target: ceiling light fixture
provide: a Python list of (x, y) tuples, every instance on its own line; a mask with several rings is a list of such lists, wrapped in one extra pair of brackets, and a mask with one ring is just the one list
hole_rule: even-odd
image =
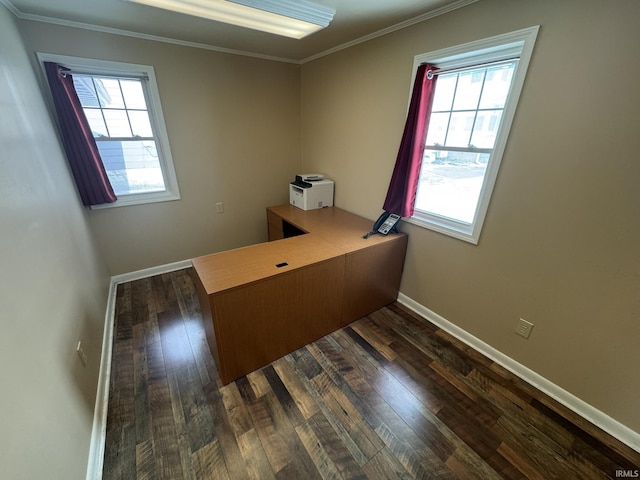
[(331, 21), (335, 13), (334, 9), (302, 0), (175, 0), (125, 0), (172, 11), (214, 20), (235, 25), (299, 39), (325, 28)]

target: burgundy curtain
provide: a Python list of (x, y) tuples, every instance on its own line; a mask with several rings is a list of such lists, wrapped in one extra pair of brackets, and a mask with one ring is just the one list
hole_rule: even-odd
[(109, 181), (94, 138), (74, 87), (72, 76), (68, 74), (64, 76), (60, 73), (61, 66), (52, 62), (45, 62), (46, 75), (51, 91), (64, 146), (71, 169), (84, 205), (95, 205), (115, 202), (117, 198)]
[(383, 208), (388, 212), (395, 213), (403, 217), (411, 217), (414, 212), (414, 206), (424, 151), (428, 124), (435, 90), (436, 76), (428, 80), (427, 75), (428, 70), (433, 67), (427, 64), (421, 64), (417, 71), (408, 114), (396, 162)]

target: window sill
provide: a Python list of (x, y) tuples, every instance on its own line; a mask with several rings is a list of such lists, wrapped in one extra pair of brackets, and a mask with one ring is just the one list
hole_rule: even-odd
[(464, 224), (443, 218), (416, 213), (413, 217), (407, 218), (402, 218), (405, 222), (443, 234), (474, 245), (478, 245), (479, 232), (473, 232), (473, 225)]
[(144, 194), (122, 195), (119, 196), (117, 201), (112, 203), (91, 206), (90, 210), (96, 210), (113, 208), (162, 202), (180, 200), (180, 196), (179, 193), (170, 192), (164, 191), (166, 192), (160, 192)]

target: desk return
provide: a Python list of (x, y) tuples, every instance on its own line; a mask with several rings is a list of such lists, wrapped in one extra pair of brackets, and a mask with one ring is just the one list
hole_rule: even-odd
[(192, 259), (197, 276), (196, 283), (209, 346), (218, 366), (223, 384), (227, 384), (275, 360), (396, 300), (406, 251), (407, 237), (403, 233), (362, 238), (371, 226), (371, 221), (334, 207), (305, 211), (289, 205), (267, 208), (269, 242)]

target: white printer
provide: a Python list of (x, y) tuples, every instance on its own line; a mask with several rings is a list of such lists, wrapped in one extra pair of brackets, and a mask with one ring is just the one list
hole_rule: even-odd
[(326, 177), (322, 174), (301, 174), (296, 176), (295, 181), (290, 184), (290, 204), (295, 206), (304, 210), (310, 210), (333, 206), (334, 188), (334, 182)]

